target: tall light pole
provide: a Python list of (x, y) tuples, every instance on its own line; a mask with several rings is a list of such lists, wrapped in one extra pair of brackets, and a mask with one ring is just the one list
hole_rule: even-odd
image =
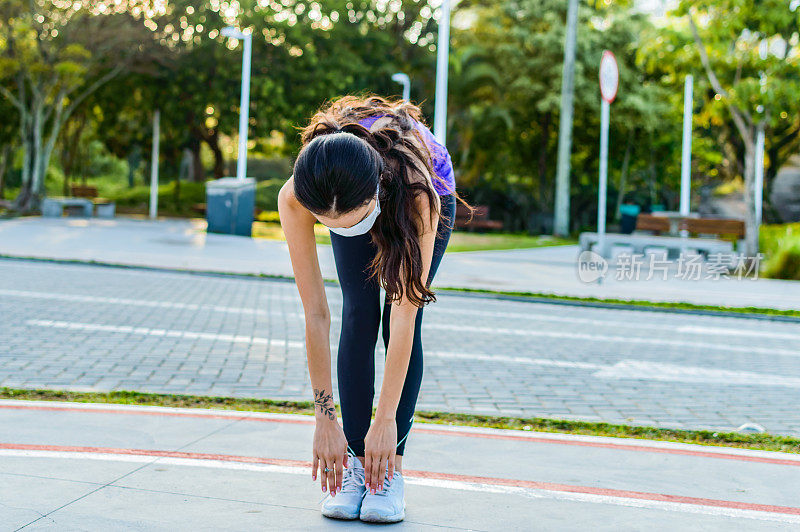
[(554, 234), (558, 236), (565, 236), (569, 235), (570, 185), (570, 162), (573, 118), (574, 74), (575, 50), (576, 44), (578, 0), (569, 0), (566, 24), (566, 31), (562, 77), (560, 122), (556, 184), (556, 190), (554, 220)]
[(238, 156), (237, 163), (237, 179), (244, 179), (246, 175), (247, 157), (247, 143), (249, 116), (249, 101), (252, 43), (252, 35), (248, 33), (244, 33), (232, 27), (224, 27), (220, 33), (224, 36), (233, 39), (242, 40), (244, 43), (244, 47), (242, 67), (242, 79), (240, 105), (239, 138)]
[(685, 217), (689, 215), (690, 209), (691, 173), (691, 146), (692, 124), (693, 90), (693, 76), (690, 74), (685, 77), (684, 98), (683, 133), (682, 146), (681, 183), (680, 206), (680, 214)]
[(401, 84), (403, 87), (403, 100), (410, 101), (410, 79), (408, 75), (404, 73), (396, 73), (392, 75), (391, 79), (396, 82)]
[(156, 108), (153, 118), (153, 124), (151, 162), (150, 195), (149, 218), (154, 220), (157, 218), (158, 206), (159, 170), (158, 163), (159, 159), (160, 137), (160, 110)]
[(450, 0), (443, 0), (441, 7), (441, 12), (439, 22), (437, 48), (437, 60), (435, 102), (434, 131), (434, 136), (440, 144), (446, 145), (447, 99), (448, 64), (449, 50), (450, 4)]

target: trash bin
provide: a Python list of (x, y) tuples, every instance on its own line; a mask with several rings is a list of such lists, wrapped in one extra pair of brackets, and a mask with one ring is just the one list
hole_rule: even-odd
[(227, 177), (206, 182), (206, 202), (207, 232), (212, 233), (234, 234), (244, 236), (252, 236), (252, 227), (255, 199), (255, 180), (251, 178), (238, 179), (234, 177)]
[(629, 234), (633, 232), (635, 228), (637, 218), (640, 211), (640, 206), (633, 204), (622, 204), (620, 207), (620, 219), (621, 233), (625, 234)]

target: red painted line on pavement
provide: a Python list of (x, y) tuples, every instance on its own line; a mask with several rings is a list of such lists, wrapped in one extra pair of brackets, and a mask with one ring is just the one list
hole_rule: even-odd
[[(644, 492), (525, 480), (466, 475), (416, 470), (404, 470), (406, 478), (420, 478), (469, 483), (478, 483), (543, 490), (598, 495), (611, 497), (735, 509), (791, 515), (800, 515), (800, 507), (792, 507), (693, 497), (650, 492)], [(97, 447), (0, 443), (0, 449), (103, 454), (131, 455), (231, 462), (264, 464), (308, 468), (312, 467), (311, 462), (307, 461), (248, 456), (157, 450)]]
[[(411, 431), (429, 434), (480, 438), (537, 443), (555, 444), (608, 449), (701, 457), (800, 467), (800, 460), (796, 460), (705, 451), (699, 450), (655, 447), (644, 445), (617, 444), (613, 443), (543, 438), (532, 436), (518, 436), (510, 434), (494, 434), (465, 431), (451, 431), (433, 428), (417, 427)], [(146, 415), (155, 416), (212, 419), (237, 420), (308, 425), (314, 425), (315, 421), (311, 419), (249, 417), (245, 415), (223, 415), (199, 412), (195, 413), (147, 410), (139, 410), (104, 408), (87, 408), (40, 405), (18, 405), (0, 404), (0, 409), (10, 409), (52, 411), (67, 411), (85, 413)]]

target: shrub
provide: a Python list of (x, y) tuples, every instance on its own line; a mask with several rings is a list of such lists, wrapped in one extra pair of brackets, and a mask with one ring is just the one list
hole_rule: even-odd
[(779, 279), (794, 280), (800, 281), (800, 243), (793, 246), (781, 249), (777, 253), (769, 262), (763, 274), (767, 277)]
[(776, 224), (762, 225), (760, 233), (760, 247), (765, 257), (765, 262), (761, 273), (766, 277), (793, 280), (800, 280), (800, 223), (793, 223), (789, 224)]

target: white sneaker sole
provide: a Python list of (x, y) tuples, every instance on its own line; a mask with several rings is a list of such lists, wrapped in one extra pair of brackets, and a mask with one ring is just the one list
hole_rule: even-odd
[(375, 522), (388, 523), (402, 521), (405, 516), (405, 504), (404, 507), (399, 513), (392, 515), (387, 516), (379, 513), (370, 511), (366, 512), (361, 512), (359, 517), (361, 521), (371, 522)]
[(353, 513), (349, 513), (342, 508), (336, 508), (331, 510), (323, 509), (322, 511), (322, 515), (328, 517), (337, 519), (352, 520), (358, 519), (360, 514), (359, 510), (357, 510)]

